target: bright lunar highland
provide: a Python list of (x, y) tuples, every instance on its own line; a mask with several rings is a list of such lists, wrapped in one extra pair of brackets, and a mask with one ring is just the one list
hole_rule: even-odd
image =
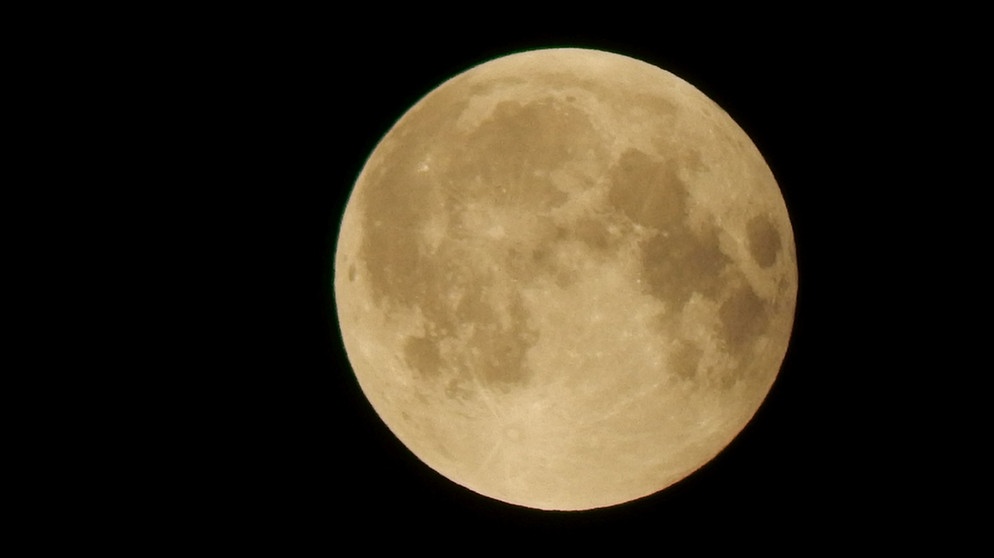
[(494, 499), (539, 509), (576, 510), (610, 506), (653, 494), (686, 477), (718, 454), (747, 424), (769, 392), (783, 361), (792, 329), (797, 289), (795, 246), (787, 209), (773, 174), (752, 141), (727, 113), (688, 83), (662, 69), (625, 56), (580, 48), (521, 52), (478, 65), (444, 83), (416, 103), (380, 141), (359, 175), (343, 215), (335, 258), (334, 291), (343, 342), (362, 391), (389, 429), (425, 464), (460, 485)]

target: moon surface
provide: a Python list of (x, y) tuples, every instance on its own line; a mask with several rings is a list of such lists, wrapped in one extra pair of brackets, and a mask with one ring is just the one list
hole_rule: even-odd
[(380, 141), (359, 176), (343, 215), (335, 259), (334, 289), (343, 342), (361, 389), (385, 424), (420, 460), (449, 479), (480, 494), (506, 502), (538, 509), (577, 510), (611, 506), (653, 494), (691, 474), (718, 454), (747, 424), (770, 390), (786, 352), (792, 328), (797, 289), (795, 246), (787, 209), (772, 172), (746, 133), (719, 107), (687, 82), (655, 66), (621, 55), (584, 49), (552, 49), (517, 53), (476, 66), (440, 85), (412, 107)]

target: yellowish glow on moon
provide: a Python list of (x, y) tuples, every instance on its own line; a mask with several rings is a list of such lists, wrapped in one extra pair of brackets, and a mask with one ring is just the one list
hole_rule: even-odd
[(386, 425), (422, 461), (456, 483), (495, 499), (539, 509), (576, 510), (610, 506), (652, 494), (689, 475), (719, 453), (745, 426), (767, 395), (783, 360), (792, 328), (797, 287), (794, 241), (787, 211), (773, 175), (751, 140), (721, 108), (692, 86), (664, 70), (624, 56), (593, 50), (554, 49), (518, 53), (477, 66), (442, 84), (412, 107), (381, 140), (358, 178), (343, 217), (335, 260), (335, 294), (344, 344), (362, 390)]

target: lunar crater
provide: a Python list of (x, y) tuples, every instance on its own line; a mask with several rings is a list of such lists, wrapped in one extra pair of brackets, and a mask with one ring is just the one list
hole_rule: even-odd
[(747, 233), (750, 253), (757, 264), (764, 268), (768, 268), (775, 263), (781, 250), (781, 238), (776, 226), (767, 215), (757, 215), (749, 220), (747, 224)]

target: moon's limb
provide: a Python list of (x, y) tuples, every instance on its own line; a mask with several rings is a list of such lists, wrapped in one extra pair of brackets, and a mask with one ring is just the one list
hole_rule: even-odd
[(791, 225), (774, 177), (745, 133), (723, 111), (690, 85), (662, 70), (620, 55), (560, 48), (513, 55), (476, 67), (443, 84), (413, 107), (381, 141), (361, 173), (343, 219), (336, 258), (335, 293), (345, 345), (363, 391), (386, 424), (422, 460), (451, 479), (482, 494), (521, 505), (550, 509), (581, 509), (611, 505), (651, 494), (688, 475), (717, 454), (746, 424), (770, 388), (785, 353), (792, 323), (797, 281)]

